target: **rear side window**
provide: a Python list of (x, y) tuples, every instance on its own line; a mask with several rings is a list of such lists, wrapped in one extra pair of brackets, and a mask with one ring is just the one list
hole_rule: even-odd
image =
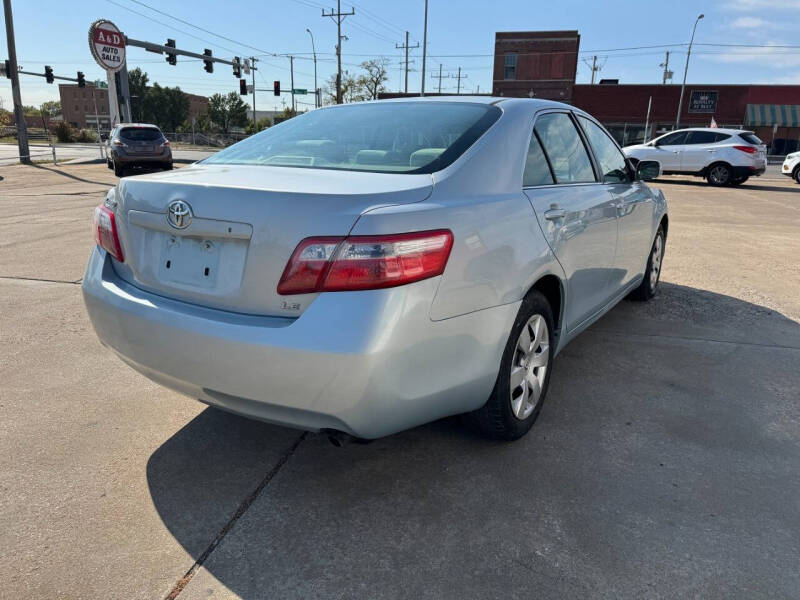
[(523, 179), (523, 186), (549, 185), (555, 183), (546, 158), (536, 133), (533, 132), (527, 155)]
[(690, 131), (688, 137), (686, 144), (706, 144), (715, 143), (717, 140), (717, 133), (709, 131)]
[(764, 143), (755, 134), (748, 132), (744, 133), (740, 133), (739, 136), (740, 138), (749, 143), (755, 145), (761, 145)]
[(126, 140), (137, 141), (155, 141), (161, 139), (162, 135), (160, 130), (151, 128), (130, 127), (121, 129), (119, 135)]
[(718, 142), (726, 140), (730, 138), (732, 136), (729, 134), (719, 133), (715, 133), (715, 142)]
[(549, 113), (541, 116), (536, 120), (535, 129), (551, 167), (557, 183), (586, 183), (597, 181), (586, 149), (571, 118), (566, 113)]
[(578, 118), (599, 163), (604, 183), (615, 183), (628, 182), (627, 163), (624, 156), (609, 136), (595, 123), (580, 115)]

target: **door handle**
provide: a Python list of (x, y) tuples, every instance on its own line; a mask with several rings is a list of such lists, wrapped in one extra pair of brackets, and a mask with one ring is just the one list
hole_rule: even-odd
[(547, 220), (552, 220), (563, 219), (566, 215), (566, 210), (559, 208), (551, 208), (545, 212), (544, 215)]
[(673, 154), (679, 154), (679, 151), (672, 151)]

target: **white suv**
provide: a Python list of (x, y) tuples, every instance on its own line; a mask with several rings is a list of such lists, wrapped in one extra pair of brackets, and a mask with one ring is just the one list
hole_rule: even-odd
[(670, 132), (647, 143), (624, 147), (624, 152), (634, 163), (644, 160), (655, 160), (660, 162), (664, 174), (687, 174), (706, 178), (709, 184), (718, 186), (743, 184), (750, 176), (759, 176), (765, 172), (767, 164), (766, 147), (761, 140), (750, 131), (730, 129), (708, 128), (692, 128)]
[(794, 152), (786, 156), (782, 166), (781, 171), (784, 175), (792, 177), (796, 182), (800, 184), (800, 152)]

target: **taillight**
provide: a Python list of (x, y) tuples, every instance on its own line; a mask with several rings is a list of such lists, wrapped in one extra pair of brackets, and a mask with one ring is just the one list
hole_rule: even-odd
[(278, 285), (278, 293), (283, 295), (307, 293), (376, 289), (403, 285), (439, 275), (444, 271), (453, 242), (453, 234), (448, 230), (433, 231), (374, 236), (324, 237), (302, 240), (291, 256)]
[(161, 143), (161, 147), (169, 147), (170, 145), (170, 144), (169, 140), (164, 140), (162, 144)]
[(107, 251), (120, 262), (124, 262), (124, 258), (119, 239), (115, 219), (115, 213), (104, 205), (100, 205), (95, 208), (93, 219), (94, 236), (96, 243)]
[(112, 143), (113, 145), (121, 147), (127, 147), (127, 145), (125, 143), (118, 139), (114, 139)]
[(757, 148), (752, 146), (749, 146), (735, 145), (734, 148), (735, 149), (742, 151), (749, 154), (753, 154), (757, 152)]

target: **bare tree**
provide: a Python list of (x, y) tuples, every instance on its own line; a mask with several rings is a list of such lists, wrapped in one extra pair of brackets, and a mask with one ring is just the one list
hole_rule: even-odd
[(384, 84), (389, 79), (387, 71), (388, 59), (382, 56), (381, 58), (365, 61), (360, 65), (366, 72), (358, 77), (356, 83), (358, 88), (360, 88), (363, 96), (367, 99), (377, 100), (379, 92), (387, 91)]

